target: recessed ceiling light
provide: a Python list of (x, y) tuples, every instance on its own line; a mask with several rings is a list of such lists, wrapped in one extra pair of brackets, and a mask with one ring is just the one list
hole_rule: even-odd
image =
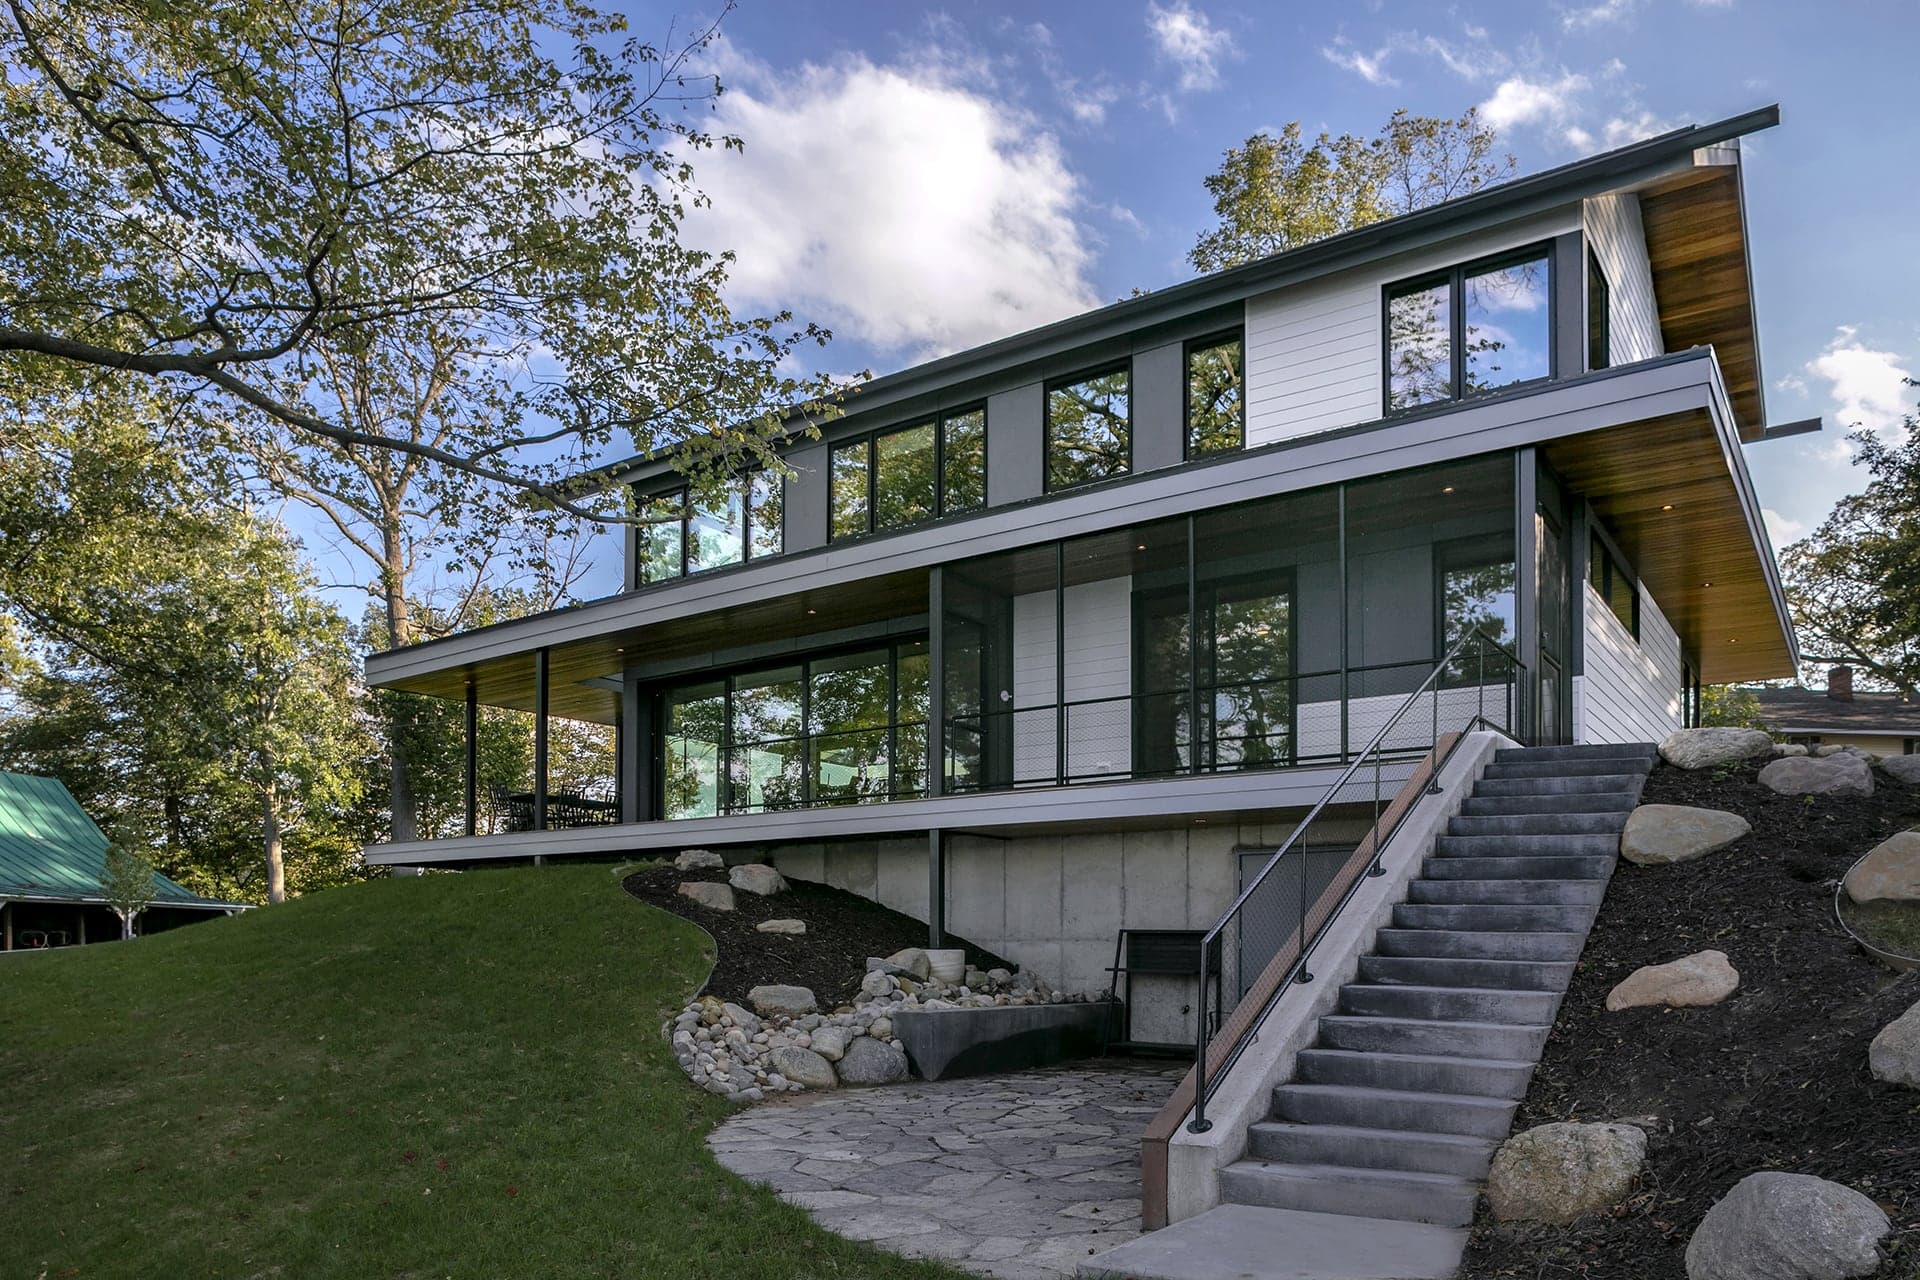
[(1730, 638), (1728, 641), (1729, 644), (1737, 644), (1739, 639), (1735, 638)]
[(1669, 503), (1662, 506), (1661, 510), (1667, 512), (1674, 510), (1674, 505)]
[(816, 609), (812, 608), (808, 608), (805, 613), (809, 616), (813, 616), (817, 613)]
[(1714, 584), (1710, 581), (1705, 581), (1701, 584), (1705, 588), (1709, 588)]
[(1141, 544), (1137, 544), (1136, 549), (1138, 551), (1145, 551), (1147, 548), (1146, 544), (1142, 543)]
[(1448, 485), (1443, 488), (1442, 492), (1446, 494), (1450, 494), (1454, 492), (1454, 486)]
[(1203, 818), (1195, 818), (1195, 823), (1199, 825), (1204, 825), (1207, 823), (1207, 819)]

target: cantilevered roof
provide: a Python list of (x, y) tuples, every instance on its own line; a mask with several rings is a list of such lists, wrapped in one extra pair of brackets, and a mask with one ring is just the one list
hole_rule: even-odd
[[(0, 900), (100, 903), (103, 899), (101, 883), (109, 841), (58, 779), (0, 771)], [(154, 906), (224, 910), (241, 905), (202, 898), (156, 872)]]

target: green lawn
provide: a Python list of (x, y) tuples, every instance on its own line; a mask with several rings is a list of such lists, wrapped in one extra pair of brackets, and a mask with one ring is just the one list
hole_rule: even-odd
[(957, 1273), (841, 1240), (710, 1160), (701, 1138), (730, 1108), (687, 1085), (658, 1033), (662, 1018), (687, 998), (711, 962), (697, 929), (626, 897), (607, 867), (546, 867), (379, 881), (135, 942), (0, 959), (0, 1152), (0, 1280), (143, 1276), (292, 1277), (951, 1277)]

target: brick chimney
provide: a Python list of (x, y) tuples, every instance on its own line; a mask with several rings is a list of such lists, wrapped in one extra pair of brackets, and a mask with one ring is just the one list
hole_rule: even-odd
[(1829, 669), (1827, 679), (1827, 695), (1830, 699), (1848, 702), (1853, 701), (1853, 668), (1845, 665), (1837, 665)]

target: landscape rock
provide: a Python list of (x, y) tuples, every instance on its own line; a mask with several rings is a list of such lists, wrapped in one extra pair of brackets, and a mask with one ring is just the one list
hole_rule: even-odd
[(1898, 831), (1876, 846), (1847, 872), (1843, 882), (1849, 898), (1856, 903), (1884, 900), (1903, 902), (1920, 902), (1920, 831)]
[(964, 949), (931, 949), (925, 952), (929, 966), (928, 974), (916, 977), (930, 977), (944, 983), (957, 985), (963, 983), (967, 966)]
[(1883, 1082), (1920, 1089), (1920, 1003), (1917, 1003), (1876, 1035), (1869, 1046), (1869, 1067), (1874, 1078)]
[(844, 1056), (848, 1044), (853, 1037), (851, 1028), (835, 1026), (817, 1028), (811, 1035), (811, 1047), (813, 1052), (830, 1062), (837, 1061)]
[(762, 1031), (762, 1023), (758, 1016), (736, 1003), (724, 1002), (721, 1006), (721, 1016), (731, 1018), (735, 1026), (739, 1028), (748, 1036), (752, 1036)]
[(1745, 759), (1772, 750), (1772, 738), (1761, 730), (1727, 727), (1681, 729), (1667, 736), (1659, 745), (1660, 756), (1679, 768), (1695, 770)]
[(869, 1027), (869, 1034), (875, 1038), (883, 1040), (887, 1040), (892, 1037), (893, 1029), (892, 1019), (883, 1016), (875, 1018)]
[(727, 885), (714, 882), (683, 882), (678, 886), (677, 893), (710, 910), (730, 912), (736, 910), (736, 900), (732, 889)]
[(808, 931), (805, 922), (797, 919), (770, 919), (758, 923), (755, 927), (758, 932), (774, 934), (795, 935), (803, 935)]
[(885, 958), (885, 963), (897, 972), (903, 972), (918, 980), (928, 980), (932, 975), (932, 967), (927, 951), (921, 948), (906, 948)]
[(884, 970), (871, 970), (864, 976), (860, 989), (860, 995), (871, 1000), (884, 999), (894, 989), (896, 980)]
[(1808, 748), (1805, 744), (1793, 743), (1780, 743), (1775, 745), (1774, 750), (1775, 755), (1784, 757), (1791, 756), (1805, 756), (1809, 754)]
[(1548, 1123), (1518, 1134), (1504, 1142), (1494, 1156), (1485, 1190), (1495, 1217), (1501, 1221), (1524, 1220), (1562, 1224), (1621, 1202), (1633, 1188), (1645, 1159), (1647, 1140), (1644, 1131), (1626, 1123)]
[(789, 883), (774, 867), (764, 864), (742, 864), (731, 868), (729, 872), (729, 883), (734, 888), (760, 896), (768, 896), (786, 891)]
[(1908, 754), (1883, 757), (1879, 762), (1879, 767), (1890, 776), (1904, 783), (1911, 784), (1920, 784), (1920, 754)]
[(761, 1016), (780, 1015), (791, 1017), (812, 1012), (817, 1006), (815, 995), (809, 988), (785, 985), (763, 985), (754, 987), (747, 995), (748, 1001)]
[(1705, 1215), (1688, 1244), (1685, 1257), (1688, 1280), (1841, 1280), (1872, 1275), (1881, 1265), (1878, 1243), (1890, 1230), (1889, 1218), (1869, 1198), (1847, 1187), (1817, 1177), (1766, 1170), (1745, 1177)]
[(827, 1058), (815, 1050), (790, 1046), (773, 1049), (769, 1057), (771, 1067), (789, 1081), (810, 1089), (832, 1089), (838, 1084), (835, 1070)]
[(1720, 810), (1665, 804), (1644, 804), (1634, 809), (1628, 817), (1621, 839), (1621, 857), (1639, 865), (1664, 865), (1690, 861), (1728, 846), (1751, 832), (1751, 824), (1740, 815)]
[(673, 864), (675, 869), (683, 872), (697, 870), (720, 870), (724, 865), (723, 859), (719, 854), (703, 849), (684, 850), (676, 857)]
[(1870, 795), (1873, 790), (1872, 770), (1865, 760), (1851, 753), (1839, 752), (1829, 756), (1785, 757), (1774, 760), (1759, 772), (1759, 781), (1777, 793), (1789, 795)]
[(855, 1086), (882, 1085), (904, 1080), (908, 1074), (908, 1062), (905, 1052), (897, 1046), (869, 1036), (855, 1038), (849, 1045), (844, 1055), (834, 1066), (841, 1083)]
[(1685, 1007), (1715, 1005), (1726, 999), (1738, 986), (1739, 976), (1723, 952), (1708, 949), (1664, 964), (1641, 967), (1613, 988), (1606, 997), (1605, 1006), (1608, 1011), (1658, 1005)]

